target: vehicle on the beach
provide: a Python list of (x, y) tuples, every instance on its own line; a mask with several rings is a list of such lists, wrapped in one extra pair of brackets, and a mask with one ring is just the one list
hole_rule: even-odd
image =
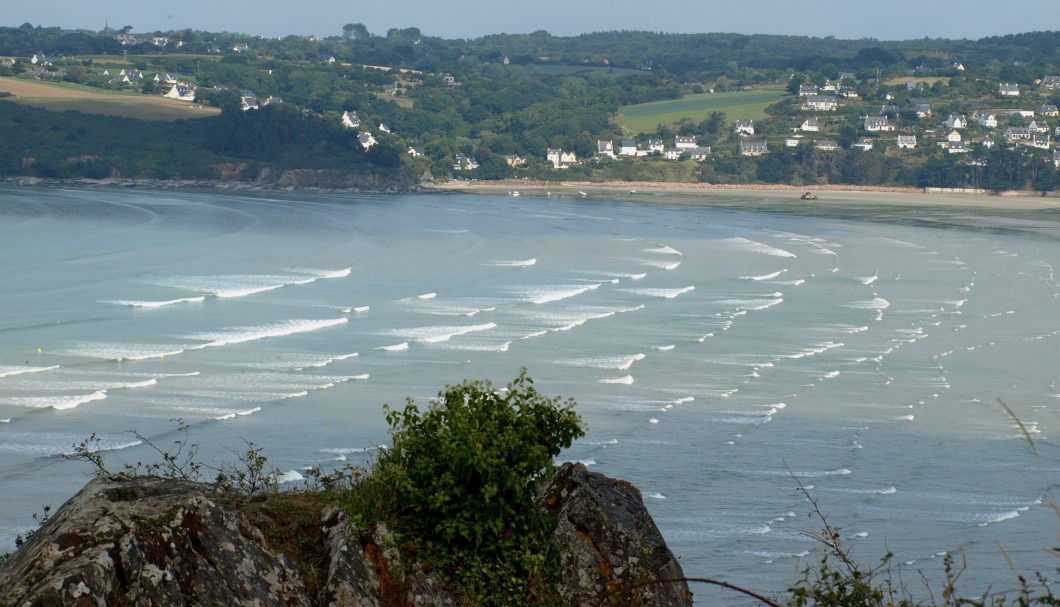
[(817, 196), (811, 192), (805, 192), (801, 197), (802, 200), (816, 200)]

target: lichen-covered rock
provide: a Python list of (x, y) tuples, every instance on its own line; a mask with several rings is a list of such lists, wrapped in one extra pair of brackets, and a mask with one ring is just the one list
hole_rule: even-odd
[[(0, 607), (101, 607), (112, 605), (143, 607), (205, 606), (300, 607), (380, 607), (391, 603), (419, 607), (447, 607), (457, 604), (440, 576), (404, 558), (389, 531), (381, 524), (359, 531), (339, 509), (326, 509), (319, 520), (320, 562), (306, 563), (323, 583), (311, 599), (294, 565), (270, 547), (264, 535), (244, 517), (237, 504), (239, 496), (214, 485), (151, 477), (101, 477), (92, 481), (65, 504), (0, 567)], [(584, 466), (567, 464), (558, 469), (539, 501), (558, 516), (559, 525), (554, 539), (563, 565), (561, 594), (569, 605), (687, 606), (691, 604), (686, 584), (670, 583), (631, 589), (637, 583), (682, 577), (681, 569), (663, 541), (634, 486), (586, 471)]]
[(345, 514), (340, 510), (332, 508), (325, 512), (323, 520), (329, 557), (329, 564), (324, 592), (323, 604), (329, 607), (381, 607), (379, 577), (370, 564), (366, 556), (360, 533), (348, 520)]
[(637, 585), (658, 580), (679, 580), (684, 577), (681, 567), (667, 546), (644, 505), (639, 491), (629, 483), (590, 472), (581, 464), (566, 463), (559, 467), (538, 497), (538, 504), (556, 515), (559, 522), (553, 540), (560, 553), (562, 572), (561, 595), (567, 603), (588, 607), (596, 605), (691, 606), (691, 595), (685, 582)]
[(83, 607), (112, 605), (159, 606), (203, 605), (310, 606), (301, 582), (285, 558), (267, 551), (260, 533), (248, 526), (235, 507), (232, 495), (213, 486), (171, 479), (102, 477), (92, 481), (58, 510), (0, 569), (0, 605), (5, 607), (70, 606)]

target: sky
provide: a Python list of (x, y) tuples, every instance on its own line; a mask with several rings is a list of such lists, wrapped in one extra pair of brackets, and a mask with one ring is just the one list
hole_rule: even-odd
[(399, 0), (360, 2), (351, 0), (151, 0), (5, 0), (0, 12), (0, 25), (15, 27), (24, 24), (100, 30), (107, 24), (117, 29), (130, 24), (136, 33), (190, 28), (210, 32), (224, 31), (271, 36), (302, 35), (339, 36), (345, 23), (363, 23), (373, 34), (385, 34), (388, 29), (418, 27), (425, 35), (449, 38), (474, 38), (495, 33), (526, 33), (543, 29), (559, 37), (608, 30), (641, 30), (672, 33), (699, 33), (722, 32), (800, 35), (854, 39), (907, 40), (927, 37), (957, 39), (1060, 29), (1060, 2), (1054, 0), (886, 0), (874, 2), (862, 0), (652, 0), (531, 0), (500, 2), (493, 0)]

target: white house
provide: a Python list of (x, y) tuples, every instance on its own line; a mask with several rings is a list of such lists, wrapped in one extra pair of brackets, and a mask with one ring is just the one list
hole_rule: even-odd
[(818, 119), (815, 117), (810, 117), (803, 122), (799, 128), (804, 132), (818, 132), (820, 129), (820, 125)]
[(966, 128), (968, 124), (967, 118), (963, 115), (958, 116), (956, 115), (950, 114), (946, 121), (947, 127), (953, 129), (959, 129)]
[(947, 134), (946, 139), (947, 142), (958, 142), (962, 141), (962, 137), (960, 133), (956, 130), (952, 130), (951, 132)]
[(675, 142), (674, 147), (680, 151), (691, 150), (698, 147), (695, 136), (675, 136)]
[(758, 156), (768, 153), (768, 150), (766, 141), (745, 141), (740, 141), (739, 154), (745, 156)]
[(897, 135), (897, 147), (903, 149), (915, 149), (917, 144), (916, 137), (915, 135)]
[(890, 120), (885, 116), (866, 116), (863, 127), (865, 131), (871, 132), (894, 131), (896, 127), (888, 121)]
[(411, 146), (407, 149), (407, 153), (411, 156), (416, 157), (421, 157), (425, 156), (425, 149), (422, 147), (411, 147)]
[(856, 149), (862, 151), (868, 151), (872, 150), (874, 146), (874, 142), (871, 140), (864, 140), (860, 142), (855, 143), (851, 146), (851, 149)]
[(358, 135), (358, 140), (363, 149), (367, 150), (374, 146), (377, 142), (373, 135), (367, 131), (363, 131)]
[(1032, 133), (1046, 133), (1050, 130), (1048, 124), (1043, 120), (1037, 120), (1029, 122), (1027, 129)]
[(1036, 148), (1045, 149), (1050, 149), (1050, 137), (1048, 133), (1042, 134), (1033, 134), (1031, 141), (1031, 146)]
[(1020, 96), (1019, 86), (1018, 84), (1002, 83), (999, 84), (998, 93), (1001, 96)]
[(194, 101), (195, 97), (195, 89), (187, 85), (175, 84), (165, 96), (167, 97), (184, 101)]
[(1007, 127), (1004, 132), (1004, 137), (1010, 141), (1023, 140), (1030, 140), (1032, 134), (1030, 130), (1024, 127)]
[(1056, 105), (1048, 104), (1044, 104), (1037, 109), (1037, 114), (1044, 116), (1060, 116), (1060, 112)]
[(359, 117), (355, 111), (345, 111), (342, 116), (341, 121), (343, 125), (348, 128), (357, 128), (361, 125), (361, 121)]
[(666, 149), (663, 153), (664, 158), (667, 160), (675, 161), (680, 159), (684, 151), (674, 148), (669, 148), (671, 149)]
[(1054, 165), (1058, 168), (1060, 168), (1060, 149), (1056, 149), (1058, 150), (1054, 150), (1052, 160), (1053, 158)]
[(711, 157), (712, 151), (710, 146), (703, 147), (697, 147), (691, 151), (690, 155), (692, 160), (701, 161), (707, 160)]
[(596, 155), (598, 157), (604, 157), (615, 158), (615, 154), (614, 150), (613, 141), (609, 140), (598, 140), (597, 144)]
[(753, 123), (753, 120), (737, 120), (734, 126), (734, 133), (741, 135), (754, 135), (755, 131)]
[(971, 151), (971, 147), (968, 143), (960, 141), (953, 142), (947, 142), (947, 145), (945, 147), (946, 151), (951, 154), (960, 153), (966, 153)]
[(1042, 80), (1042, 86), (1051, 90), (1055, 89), (1060, 88), (1060, 76), (1045, 76)]
[(979, 111), (972, 115), (973, 117), (978, 123), (980, 125), (987, 128), (995, 128), (999, 125), (995, 114), (983, 111)]
[(837, 151), (841, 148), (836, 141), (830, 140), (813, 140), (813, 149), (821, 151)]
[(661, 139), (648, 139), (648, 153), (663, 153), (665, 148), (664, 143)]
[(618, 155), (626, 157), (634, 157), (638, 155), (637, 145), (635, 140), (620, 140)]
[(806, 109), (817, 111), (834, 111), (838, 108), (837, 97), (833, 96), (815, 95), (807, 97)]
[(547, 148), (546, 160), (551, 163), (555, 169), (565, 169), (578, 163), (575, 152), (566, 152), (561, 149), (557, 149)]
[(818, 86), (811, 84), (804, 84), (800, 85), (798, 95), (801, 97), (805, 97), (818, 94)]
[(453, 170), (472, 170), (478, 168), (479, 165), (474, 158), (461, 154), (454, 155), (454, 163)]

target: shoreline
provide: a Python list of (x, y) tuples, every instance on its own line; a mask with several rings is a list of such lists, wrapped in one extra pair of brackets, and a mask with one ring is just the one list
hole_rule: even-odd
[(279, 183), (251, 182), (231, 180), (202, 180), (186, 179), (174, 180), (127, 178), (107, 178), (101, 179), (79, 178), (47, 178), (19, 176), (0, 178), (0, 185), (27, 187), (44, 186), (74, 186), (127, 189), (207, 191), (230, 192), (299, 192), (389, 194), (429, 193), (433, 189), (417, 184), (406, 186), (389, 186), (382, 188), (373, 188), (309, 186), (299, 186)]
[[(724, 184), (661, 182), (586, 182), (572, 181), (554, 182), (519, 180), (479, 181), (463, 181), (434, 184), (392, 185), (380, 188), (361, 187), (300, 186), (283, 183), (249, 182), (233, 180), (174, 180), (123, 178), (45, 178), (20, 176), (0, 178), (0, 185), (24, 187), (47, 186), (65, 186), (157, 190), (215, 191), (235, 193), (278, 192), (338, 193), (390, 195), (432, 193), (456, 193), (575, 198), (606, 196), (622, 202), (636, 202), (751, 207), (764, 204), (775, 210), (786, 210), (799, 213), (843, 207), (866, 209), (873, 205), (958, 211), (1047, 212), (1060, 211), (1060, 191), (1046, 196), (1034, 191), (1011, 191), (995, 194), (980, 190), (969, 190), (843, 185), (797, 186), (778, 184)], [(806, 201), (798, 197), (804, 192), (818, 193), (818, 200)], [(781, 209), (776, 204), (794, 203)]]
[[(877, 204), (889, 206), (1012, 211), (1060, 211), (1060, 191), (1045, 197), (1034, 191), (1010, 191), (994, 194), (981, 190), (842, 185), (797, 186), (777, 184), (719, 184), (663, 182), (549, 182), (514, 180), (487, 182), (451, 182), (446, 184), (423, 186), (428, 190), (471, 193), (542, 196), (587, 197), (596, 194), (619, 196), (624, 200), (671, 202), (681, 204), (737, 204), (750, 202), (752, 193), (761, 202), (793, 202), (801, 209), (842, 205), (856, 205)], [(818, 194), (818, 199), (809, 201), (799, 199), (803, 191)], [(739, 196), (743, 201), (732, 200), (733, 195)]]

